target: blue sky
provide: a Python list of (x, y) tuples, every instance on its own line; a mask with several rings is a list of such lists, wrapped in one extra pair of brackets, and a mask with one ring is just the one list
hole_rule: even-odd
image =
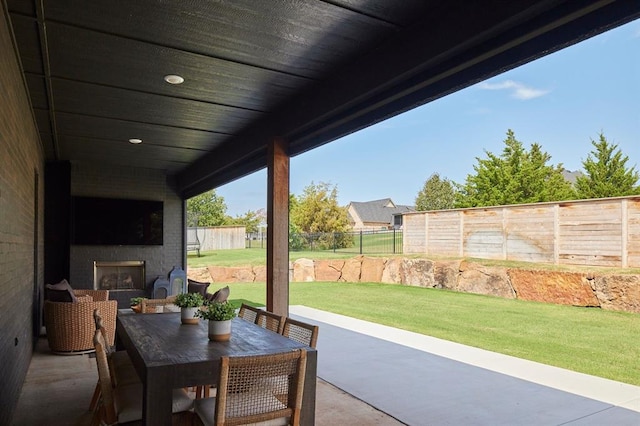
[[(477, 162), (476, 157), (485, 158), (485, 150), (497, 154), (502, 152), (507, 129), (511, 129), (527, 149), (537, 141), (551, 156), (550, 164), (562, 163), (567, 170), (582, 170), (582, 162), (592, 150), (591, 140), (597, 140), (600, 131), (629, 157), (628, 165), (640, 168), (640, 19), (415, 109), (291, 159), (291, 192), (298, 195), (312, 182), (326, 182), (337, 186), (339, 204), (346, 205), (351, 201), (366, 201), (390, 197), (398, 204), (413, 205), (418, 192), (432, 173), (462, 184)], [(266, 169), (218, 188), (216, 192), (224, 198), (231, 216), (266, 207)]]

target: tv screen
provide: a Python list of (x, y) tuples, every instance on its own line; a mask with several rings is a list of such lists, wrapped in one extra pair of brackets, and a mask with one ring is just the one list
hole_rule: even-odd
[(81, 245), (163, 245), (163, 201), (157, 201), (84, 197), (72, 197), (72, 244)]

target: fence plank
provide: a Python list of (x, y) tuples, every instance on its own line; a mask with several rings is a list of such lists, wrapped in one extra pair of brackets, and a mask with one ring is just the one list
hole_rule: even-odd
[(566, 264), (626, 267), (640, 267), (640, 196), (629, 196), (604, 199), (569, 201), (520, 205), (408, 213), (403, 218), (405, 235), (412, 235), (404, 240), (404, 253), (423, 253), (435, 255), (454, 255), (498, 259), (518, 260)]

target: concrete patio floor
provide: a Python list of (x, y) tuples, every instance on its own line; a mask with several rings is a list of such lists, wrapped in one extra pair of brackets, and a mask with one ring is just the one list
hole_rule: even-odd
[[(397, 329), (300, 306), (291, 306), (291, 316), (319, 325), (316, 418), (317, 425), (557, 425), (640, 425), (640, 387), (595, 377), (449, 342)], [(89, 356), (57, 356), (50, 353), (45, 339), (40, 339), (24, 385), (13, 424), (17, 426), (28, 425), (88, 425), (90, 418), (88, 406), (97, 377), (95, 360)]]
[(318, 342), (318, 376), (406, 424), (415, 425), (599, 425), (640, 426), (640, 387), (575, 372), (446, 341), (427, 336), (301, 306), (291, 306), (291, 315), (319, 325), (320, 331)]
[[(17, 426), (45, 425), (52, 426), (84, 426), (90, 424), (91, 414), (88, 409), (93, 390), (96, 384), (97, 374), (95, 358), (88, 355), (60, 356), (52, 354), (49, 350), (46, 338), (40, 338), (29, 368), (12, 425)], [(316, 426), (340, 425), (362, 425), (397, 426), (401, 423), (371, 406), (318, 378), (317, 382), (316, 415)]]

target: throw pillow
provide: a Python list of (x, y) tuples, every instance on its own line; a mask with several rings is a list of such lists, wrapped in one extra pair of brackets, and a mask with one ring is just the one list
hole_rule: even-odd
[(207, 288), (209, 287), (210, 283), (203, 282), (199, 282), (194, 280), (188, 279), (188, 293), (199, 293), (204, 297), (206, 298), (207, 294)]
[(45, 286), (46, 290), (46, 296), (47, 300), (59, 302), (77, 302), (77, 298), (74, 293), (70, 285), (66, 279), (64, 279), (58, 283), (54, 284), (48, 284)]

